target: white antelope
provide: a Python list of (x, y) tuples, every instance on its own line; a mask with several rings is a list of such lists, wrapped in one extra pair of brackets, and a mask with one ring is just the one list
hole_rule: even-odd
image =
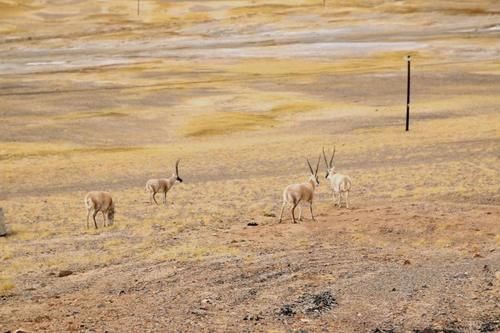
[(334, 166), (333, 161), (335, 153), (335, 146), (332, 154), (329, 164), (323, 147), (323, 155), (327, 170), (325, 178), (329, 180), (332, 191), (333, 200), (336, 205), (340, 208), (342, 195), (344, 195), (346, 208), (349, 208), (349, 192), (351, 189), (351, 178), (346, 175), (337, 173)]
[(84, 200), (87, 211), (87, 230), (89, 227), (89, 218), (92, 211), (93, 213), (93, 219), (96, 230), (97, 228), (96, 216), (100, 211), (103, 215), (104, 221), (104, 226), (112, 225), (114, 220), (115, 208), (113, 200), (109, 192), (97, 191), (92, 191), (87, 193)]
[[(312, 220), (316, 221), (314, 216), (312, 207), (315, 188), (319, 185), (319, 181), (317, 175), (321, 156), (320, 154), (317, 164), (316, 169), (314, 172), (309, 161), (307, 161), (311, 175), (310, 176), (308, 182), (304, 183), (297, 184), (293, 184), (286, 187), (283, 193), (283, 202), (281, 210), (279, 223), (283, 222), (282, 221), (283, 213), (284, 209), (287, 204), (291, 205), (291, 212), (293, 223), (297, 223), (295, 217), (295, 209), (301, 202), (305, 202), (309, 203)], [(302, 211), (299, 205), (300, 212), (299, 215), (299, 220), (301, 219), (301, 215)]]
[(163, 202), (166, 206), (167, 202), (166, 199), (167, 193), (176, 183), (180, 183), (184, 181), (179, 177), (178, 169), (179, 161), (177, 159), (175, 167), (175, 171), (170, 178), (158, 179), (151, 179), (147, 181), (145, 188), (146, 191), (150, 193), (150, 204), (153, 200), (158, 206), (155, 196), (158, 193), (164, 193), (164, 198)]

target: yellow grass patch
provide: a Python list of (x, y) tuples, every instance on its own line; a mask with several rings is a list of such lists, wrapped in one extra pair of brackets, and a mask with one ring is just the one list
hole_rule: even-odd
[(8, 277), (0, 276), (0, 295), (2, 295), (15, 288), (15, 284), (13, 283), (12, 279)]
[(14, 251), (7, 245), (1, 245), (0, 248), (0, 266), (2, 261), (5, 261), (12, 258), (13, 254)]
[(321, 104), (312, 102), (296, 102), (298, 103), (283, 104), (272, 107), (268, 112), (239, 112), (233, 111), (227, 112), (219, 111), (205, 114), (193, 117), (182, 130), (183, 134), (187, 136), (207, 136), (224, 134), (265, 127), (270, 127), (279, 124), (279, 116), (292, 115), (297, 113), (310, 111), (319, 109)]
[(495, 238), (495, 244), (498, 246), (500, 246), (500, 235), (496, 235)]
[(396, 13), (407, 14), (420, 13), (439, 12), (446, 15), (461, 15), (465, 16), (482, 15), (486, 15), (492, 13), (497, 13), (499, 12), (494, 10), (494, 2), (490, 0), (489, 1), (475, 2), (468, 2), (464, 1), (460, 2), (448, 2), (444, 3), (426, 0), (421, 0), (412, 4), (392, 2), (386, 3), (379, 7), (382, 11), (390, 13)]
[(267, 330), (267, 333), (283, 333), (287, 332), (283, 329), (279, 329), (280, 328), (276, 329), (271, 329)]
[(95, 112), (76, 112), (63, 115), (55, 117), (55, 119), (66, 120), (75, 120), (87, 118), (94, 118), (115, 117), (125, 117), (129, 115), (123, 112), (113, 111), (105, 111), (101, 112), (97, 111)]
[[(405, 51), (384, 51), (382, 52), (369, 52), (363, 57), (351, 57), (348, 59), (334, 59), (327, 61), (321, 59), (317, 60), (303, 59), (279, 59), (275, 58), (253, 59), (243, 60), (235, 64), (224, 66), (225, 70), (235, 73), (240, 73), (265, 76), (270, 78), (274, 77), (278, 79), (284, 77), (295, 80), (299, 77), (310, 76), (316, 76), (332, 74), (344, 74), (380, 72), (390, 70), (400, 70), (405, 66), (404, 57), (409, 53)], [(432, 55), (427, 52), (421, 51), (413, 51), (411, 54), (418, 65), (432, 63)]]
[(70, 256), (64, 254), (51, 256), (41, 260), (41, 269), (88, 269), (95, 266), (102, 265), (106, 265), (120, 260), (123, 254), (119, 250), (112, 251), (108, 250), (104, 251), (98, 250), (91, 250), (85, 251), (72, 252)]
[(198, 136), (217, 135), (246, 130), (253, 129), (264, 126), (269, 126), (277, 124), (276, 119), (273, 115), (267, 114), (248, 113), (242, 112), (214, 112), (214, 113), (198, 116), (191, 119), (188, 123), (183, 133), (187, 136)]
[(56, 155), (64, 155), (82, 153), (116, 153), (132, 151), (143, 149), (139, 147), (86, 147), (68, 144), (61, 144), (21, 142), (6, 142), (4, 143), (0, 143), (0, 160), (17, 159), (29, 157), (42, 157)]
[(126, 244), (125, 241), (124, 241), (120, 239), (111, 239), (113, 240), (109, 240), (105, 242), (104, 243), (104, 247), (108, 249), (114, 249), (114, 248), (123, 246)]
[(490, 138), (499, 137), (495, 125), (500, 120), (500, 116), (495, 114), (485, 115), (454, 117), (439, 119), (413, 120), (411, 126), (413, 130), (408, 133), (401, 131), (402, 125), (395, 126), (375, 127), (367, 129), (360, 129), (353, 131), (354, 135), (363, 139), (359, 144), (365, 145), (369, 142), (382, 146), (397, 146), (403, 144), (406, 146), (421, 146), (427, 144), (439, 142), (450, 142), (458, 140), (462, 140), (466, 136), (469, 140), (476, 138)]

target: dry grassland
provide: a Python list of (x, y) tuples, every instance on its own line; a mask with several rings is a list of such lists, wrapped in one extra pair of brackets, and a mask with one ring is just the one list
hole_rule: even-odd
[[(499, 175), (500, 7), (496, 1), (327, 1), (324, 8), (321, 1), (141, 1), (141, 14), (138, 18), (134, 1), (75, 1), (61, 2), (0, 0), (0, 206), (4, 210), (10, 235), (0, 239), (0, 333), (22, 327), (30, 331), (135, 332), (420, 332), (425, 328), (455, 332), (491, 332), (500, 329), (500, 279)], [(313, 224), (304, 208), (304, 221), (292, 226), (289, 215), (284, 224), (277, 224), (283, 187), (307, 179), (306, 158), (316, 159), (322, 148), (336, 144), (336, 167), (353, 178), (352, 210), (334, 208), (321, 164), (320, 181), (315, 207), (319, 222)], [(116, 202), (116, 221), (112, 227), (86, 230), (83, 197), (90, 190), (110, 190)], [(176, 158), (181, 158), (180, 173), (185, 182), (169, 191), (167, 206), (150, 205), (144, 187), (146, 179), (171, 176)], [(414, 56), (411, 132), (404, 133), (405, 65), (402, 57), (409, 52)], [(309, 312), (304, 299), (329, 292), (337, 304)], [(74, 272), (69, 277), (56, 276), (62, 269)]]

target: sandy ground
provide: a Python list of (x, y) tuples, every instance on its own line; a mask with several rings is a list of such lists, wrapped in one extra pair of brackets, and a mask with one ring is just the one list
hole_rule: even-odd
[[(500, 331), (500, 198), (499, 177), (500, 5), (495, 1), (330, 1), (316, 1), (142, 1), (139, 17), (135, 1), (26, 1), (0, 0), (0, 200), (11, 235), (0, 239), (0, 333), (22, 329), (39, 332), (491, 332)], [(282, 189), (288, 184), (308, 180), (306, 158), (315, 161), (323, 148), (335, 146), (337, 169), (353, 178), (352, 209), (334, 207), (322, 163), (314, 207), (318, 222), (312, 222), (306, 206), (303, 221), (278, 223)], [(86, 230), (83, 197), (90, 190), (111, 190), (117, 206), (116, 223), (108, 228)], [(148, 178), (171, 176), (176, 158), (181, 158), (180, 175), (186, 181), (169, 192), (167, 206), (150, 205), (143, 186)], [(403, 56), (413, 55), (411, 132), (404, 133), (406, 66)], [(58, 277), (65, 269), (73, 274)]]

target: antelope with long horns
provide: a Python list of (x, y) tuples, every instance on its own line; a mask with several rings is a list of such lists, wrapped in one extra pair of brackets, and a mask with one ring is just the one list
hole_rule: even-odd
[(342, 195), (344, 195), (346, 208), (349, 208), (349, 193), (351, 189), (351, 178), (347, 175), (336, 173), (335, 167), (333, 163), (336, 149), (334, 145), (333, 153), (328, 163), (326, 155), (324, 148), (323, 149), (323, 155), (327, 170), (325, 178), (329, 180), (332, 191), (333, 200), (335, 204), (340, 208)]
[[(307, 182), (298, 184), (294, 184), (287, 186), (283, 192), (283, 202), (281, 210), (279, 223), (281, 223), (285, 206), (287, 205), (291, 205), (291, 212), (293, 223), (297, 223), (295, 217), (295, 209), (301, 202), (305, 202), (309, 204), (312, 220), (316, 222), (313, 212), (313, 207), (312, 209), (315, 188), (319, 186), (319, 182), (317, 174), (319, 166), (321, 155), (320, 155), (317, 163), (316, 170), (314, 171), (308, 159), (307, 160), (310, 172), (310, 176)], [(299, 206), (300, 212), (301, 216), (301, 208)]]
[(175, 173), (173, 173), (171, 177), (167, 178), (159, 179), (152, 179), (148, 180), (146, 184), (145, 189), (150, 195), (150, 203), (151, 205), (153, 200), (158, 205), (155, 197), (157, 193), (164, 193), (164, 198), (163, 202), (166, 206), (167, 202), (166, 199), (167, 193), (174, 185), (178, 183), (182, 183), (183, 181), (179, 176), (178, 166), (180, 160), (177, 160), (175, 166)]

